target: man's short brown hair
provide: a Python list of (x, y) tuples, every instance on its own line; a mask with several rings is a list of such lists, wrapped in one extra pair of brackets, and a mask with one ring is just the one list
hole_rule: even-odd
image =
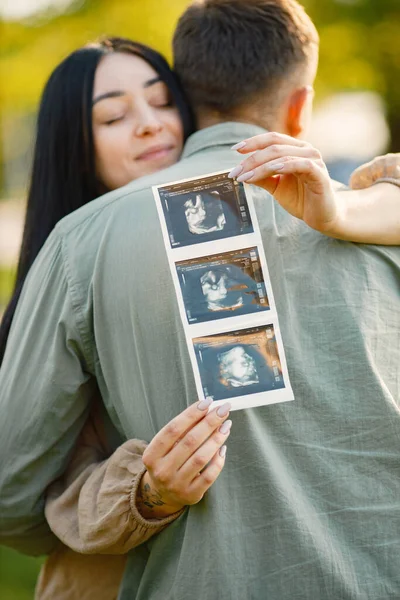
[(229, 115), (237, 109), (266, 94), (274, 101), (274, 93), (279, 85), (301, 65), (306, 65), (312, 46), (318, 46), (318, 35), (314, 26), (302, 7), (296, 0), (201, 0), (191, 5), (180, 18), (174, 36), (173, 44), (175, 69), (182, 82), (195, 111), (216, 111), (221, 115)]

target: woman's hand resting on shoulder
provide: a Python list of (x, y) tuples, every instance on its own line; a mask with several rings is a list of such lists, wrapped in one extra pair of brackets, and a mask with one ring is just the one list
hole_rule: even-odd
[(365, 189), (377, 183), (391, 183), (400, 186), (400, 153), (389, 153), (375, 158), (369, 162), (362, 165), (353, 172), (350, 179), (350, 187), (353, 189)]
[(198, 503), (220, 474), (224, 465), (226, 449), (225, 443), (230, 431), (231, 421), (227, 419), (230, 408), (229, 402), (208, 412), (212, 400), (204, 400), (190, 406), (167, 424), (153, 439), (143, 454), (143, 462), (147, 470), (142, 477), (136, 500), (137, 509), (146, 518), (163, 518), (177, 512), (186, 506)]

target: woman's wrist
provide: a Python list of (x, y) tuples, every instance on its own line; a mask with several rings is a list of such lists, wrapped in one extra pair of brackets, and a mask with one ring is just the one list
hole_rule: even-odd
[(170, 504), (159, 490), (154, 486), (149, 473), (145, 470), (138, 487), (136, 497), (136, 507), (140, 514), (146, 519), (162, 519), (178, 512), (184, 508), (184, 505)]

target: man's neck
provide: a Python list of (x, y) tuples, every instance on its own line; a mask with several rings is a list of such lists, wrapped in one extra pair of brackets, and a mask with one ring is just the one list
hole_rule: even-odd
[(264, 129), (269, 129), (266, 122), (262, 119), (254, 117), (248, 113), (241, 113), (222, 115), (219, 113), (206, 112), (208, 113), (201, 113), (197, 115), (197, 129), (199, 130), (203, 129), (227, 122), (237, 122), (246, 124), (255, 125)]

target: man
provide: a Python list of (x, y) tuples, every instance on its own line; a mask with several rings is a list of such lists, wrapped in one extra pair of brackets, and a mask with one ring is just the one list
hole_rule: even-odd
[[(273, 163), (258, 180), (285, 201), (288, 196), (291, 210), (308, 221), (320, 213), (318, 200), (336, 197), (313, 148), (285, 136), (301, 136), (311, 111), (312, 85), (316, 70), (318, 38), (312, 23), (294, 0), (211, 0), (191, 6), (180, 20), (174, 42), (176, 68), (192, 97), (200, 129), (187, 143), (181, 163), (158, 175), (127, 186), (83, 208), (60, 224), (33, 269), (20, 306), (1, 372), (2, 423), (0, 433), (0, 455), (13, 458), (1, 477), (3, 539), (26, 551), (48, 551), (54, 542), (44, 523), (42, 508), (44, 487), (61, 472), (87, 413), (89, 393), (96, 378), (109, 415), (123, 438), (152, 439), (158, 430), (195, 400), (195, 386), (156, 210), (150, 186), (230, 168), (236, 161), (231, 145), (261, 135), (245, 147), (261, 143)], [(400, 573), (398, 440), (400, 434), (398, 365), (400, 360), (399, 249), (352, 245), (327, 238), (290, 215), (262, 191), (255, 202), (276, 302), (295, 401), (236, 412), (224, 470), (204, 498), (186, 502), (192, 505), (149, 542), (131, 552), (119, 596), (120, 600), (169, 598), (177, 599), (374, 600), (400, 597)], [(180, 511), (171, 488), (159, 490), (166, 473), (155, 472), (152, 453), (144, 457), (147, 479), (164, 503), (155, 518)], [(179, 447), (181, 433), (175, 425), (172, 431)], [(163, 293), (151, 293), (155, 279)], [(141, 525), (151, 527), (151, 519), (143, 519)], [(250, 166), (259, 169), (257, 156)], [(280, 191), (287, 181), (288, 195)], [(24, 330), (23, 346), (17, 344)], [(329, 222), (337, 220), (335, 209)]]

